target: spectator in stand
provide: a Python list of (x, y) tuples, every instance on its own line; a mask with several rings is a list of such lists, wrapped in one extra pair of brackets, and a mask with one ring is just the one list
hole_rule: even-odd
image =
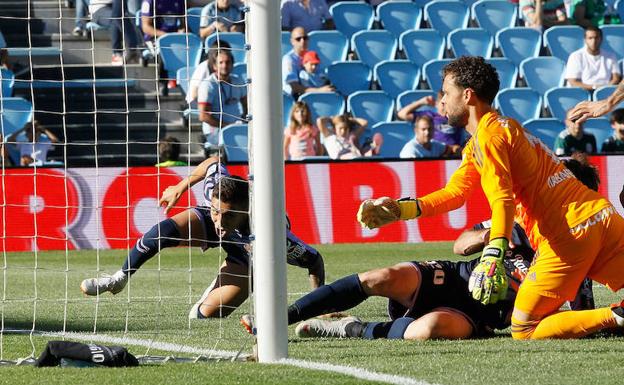
[(603, 0), (564, 0), (567, 11), (568, 17), (572, 23), (576, 24), (585, 28), (591, 26), (598, 27), (605, 24), (619, 24), (620, 22), (619, 16), (614, 11), (612, 15), (607, 13), (607, 6)]
[(8, 153), (8, 149), (6, 148), (3, 135), (0, 132), (0, 160), (2, 163), (0, 166), (0, 168), (8, 167), (12, 167), (13, 165)]
[(232, 54), (229, 50), (211, 50), (208, 65), (213, 72), (199, 85), (198, 94), (199, 120), (203, 122), (202, 128), (205, 140), (204, 147), (207, 157), (218, 151), (218, 136), (219, 130), (231, 124), (242, 121), (247, 112), (247, 88), (243, 81), (231, 73), (234, 62)]
[(281, 6), (282, 30), (292, 31), (297, 27), (302, 27), (304, 30), (309, 32), (324, 29), (334, 29), (334, 25), (326, 0), (283, 0)]
[(75, 5), (75, 27), (72, 31), (72, 35), (77, 36), (86, 36), (87, 33), (86, 28), (87, 16), (89, 4), (89, 0), (76, 0)]
[[(28, 123), (21, 129), (11, 134), (7, 139), (7, 143), (14, 143), (19, 153), (20, 161), (20, 166), (39, 166), (44, 164), (47, 160), (47, 153), (53, 148), (53, 144), (58, 142), (58, 138), (49, 130), (43, 126), (36, 120)], [(19, 135), (23, 133), (25, 135)]]
[[(320, 63), (320, 59), (318, 55), (315, 51), (306, 51), (302, 59), (303, 69), (299, 73), (300, 84), (306, 89), (315, 88), (319, 89), (322, 88), (328, 88), (324, 86), (331, 86), (327, 77), (320, 69), (318, 65)], [(332, 86), (331, 91), (335, 90)]]
[[(195, 69), (192, 74), (189, 80), (189, 84), (188, 93), (186, 96), (186, 100), (192, 107), (196, 106), (197, 97), (198, 93), (198, 89), (203, 80), (209, 76), (213, 71), (209, 65), (209, 61), (210, 60), (206, 59), (199, 64)], [(210, 52), (215, 51), (221, 49), (229, 49), (232, 47), (226, 42), (221, 40), (217, 40), (211, 44), (208, 55), (210, 57)]]
[(565, 5), (563, 0), (519, 0), (519, 7), (526, 27), (534, 28), (541, 31), (555, 25), (562, 25), (569, 24), (569, 21), (566, 15)]
[(223, 32), (243, 32), (244, 23), (242, 22), (243, 18), (242, 14), (238, 5), (233, 3), (231, 0), (216, 0), (202, 8), (200, 23), (200, 37), (204, 39), (216, 31)]
[[(144, 40), (150, 51), (155, 52), (154, 43), (156, 39), (168, 33), (177, 32), (186, 32), (185, 21), (185, 0), (168, 0), (164, 1), (152, 0), (143, 0), (141, 7), (141, 25), (144, 36)], [(165, 72), (160, 61), (159, 75), (160, 79), (160, 93), (164, 96), (168, 95), (168, 89), (172, 89), (176, 87), (175, 74), (170, 74), (172, 78), (167, 80)]]
[[(120, 18), (114, 17), (113, 0), (89, 0), (89, 10), (92, 21), (102, 26), (110, 29), (113, 54), (111, 61), (112, 66), (123, 66), (124, 62), (131, 63), (138, 61), (138, 52), (136, 48), (138, 44), (136, 32), (133, 23), (127, 18), (123, 18), (123, 24)], [(124, 48), (126, 49), (124, 57)]]
[(156, 164), (156, 167), (166, 167), (183, 166), (187, 166), (187, 163), (179, 160), (180, 150), (180, 143), (178, 139), (172, 136), (168, 136), (161, 140), (158, 147), (159, 153), (159, 157), (160, 163)]
[(593, 154), (597, 152), (596, 139), (592, 134), (584, 132), (582, 123), (580, 124), (573, 122), (569, 119), (570, 112), (569, 111), (565, 121), (566, 127), (557, 137), (554, 144), (554, 151), (556, 155), (570, 155), (575, 152), (580, 152), (589, 154)]
[(309, 38), (304, 28), (297, 27), (292, 30), (290, 39), (293, 49), (284, 55), (282, 59), (282, 67), (283, 91), (296, 97), (306, 92), (325, 92), (332, 91), (333, 87), (329, 86), (317, 87), (304, 87), (301, 83), (299, 75), (303, 68), (303, 64), (302, 60), (304, 55), (308, 48), (308, 42)]
[(416, 119), (414, 126), (415, 137), (405, 144), (401, 151), (399, 156), (402, 158), (437, 158), (445, 156), (450, 152), (450, 148), (445, 144), (434, 139), (433, 140), (434, 128), (433, 120), (430, 116), (422, 115)]
[[(419, 99), (405, 106), (397, 112), (397, 117), (401, 120), (413, 122), (415, 127), (419, 117), (424, 116), (428, 116), (432, 119), (434, 129), (433, 138), (437, 141), (448, 145), (448, 155), (460, 155), (463, 144), (464, 133), (462, 128), (456, 128), (449, 125), (447, 119), (444, 115), (443, 104), (441, 103), (442, 97), (442, 92), (438, 91), (436, 99), (431, 96), (427, 96)], [(435, 109), (430, 108), (435, 106)]]
[(383, 141), (381, 134), (377, 133), (373, 136), (372, 140), (363, 146), (358, 145), (360, 137), (364, 132), (368, 123), (365, 119), (352, 117), (345, 115), (339, 115), (332, 117), (318, 117), (317, 124), (324, 139), (324, 145), (330, 158), (335, 159), (353, 159), (358, 157), (378, 155)]
[(615, 56), (613, 53), (601, 49), (602, 37), (602, 32), (598, 27), (590, 26), (585, 29), (584, 37), (585, 47), (571, 53), (568, 59), (565, 72), (565, 77), (569, 86), (580, 87), (586, 90), (591, 91), (605, 85), (613, 85), (619, 83), (621, 76), (620, 70)]
[(610, 117), (610, 122), (611, 126), (614, 130), (614, 134), (603, 142), (601, 149), (601, 153), (614, 154), (624, 154), (624, 108), (614, 110)]
[(319, 134), (319, 130), (312, 122), (311, 113), (309, 108), (305, 102), (298, 101), (293, 105), (290, 115), (289, 124), (284, 131), (284, 159), (297, 160), (307, 156), (322, 155), (322, 147)]

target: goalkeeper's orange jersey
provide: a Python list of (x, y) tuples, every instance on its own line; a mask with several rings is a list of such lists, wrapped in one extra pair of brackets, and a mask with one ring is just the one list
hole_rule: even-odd
[(552, 241), (570, 234), (570, 229), (587, 219), (593, 214), (610, 205), (609, 201), (577, 180), (574, 176), (542, 142), (528, 132), (514, 120), (490, 111), (481, 118), (475, 133), (464, 148), (462, 162), (445, 187), (418, 199), (422, 216), (430, 216), (442, 213), (461, 207), (473, 189), (480, 183), (492, 210), (492, 221), (490, 239), (501, 237), (510, 239), (515, 215), (528, 233), (534, 246), (542, 236)]

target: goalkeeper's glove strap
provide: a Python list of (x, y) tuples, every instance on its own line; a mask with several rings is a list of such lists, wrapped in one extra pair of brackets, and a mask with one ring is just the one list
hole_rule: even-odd
[(407, 198), (402, 198), (397, 201), (399, 205), (401, 213), (400, 218), (402, 220), (407, 220), (416, 218), (420, 216), (421, 212), (417, 199)]

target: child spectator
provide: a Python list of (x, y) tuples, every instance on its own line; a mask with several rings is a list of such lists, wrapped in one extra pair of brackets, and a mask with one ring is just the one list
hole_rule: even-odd
[(318, 64), (320, 64), (320, 59), (318, 55), (315, 51), (306, 51), (302, 59), (303, 69), (299, 73), (300, 84), (307, 89), (310, 88), (320, 88), (329, 85), (329, 81), (325, 75), (320, 70)]
[(306, 103), (299, 101), (294, 104), (291, 110), (289, 124), (284, 131), (284, 158), (292, 160), (300, 159), (306, 156), (322, 155), (322, 150), (319, 133), (319, 129), (312, 123), (311, 113)]
[(202, 9), (200, 21), (200, 37), (204, 39), (216, 31), (223, 32), (242, 32), (243, 30), (242, 15), (239, 7), (230, 0), (215, 0), (215, 1), (207, 5)]
[(614, 130), (614, 134), (603, 142), (601, 149), (602, 153), (612, 154), (617, 153), (621, 154), (624, 153), (624, 108), (620, 108), (613, 111), (610, 117), (610, 122), (611, 126)]
[(156, 167), (166, 167), (183, 166), (187, 166), (187, 163), (179, 160), (180, 148), (180, 143), (177, 138), (172, 136), (168, 136), (161, 140), (158, 147), (159, 153), (159, 157), (160, 163), (156, 164)]
[(579, 124), (571, 121), (569, 118), (569, 113), (565, 120), (566, 127), (558, 136), (555, 141), (554, 148), (555, 155), (569, 155), (575, 152), (582, 152), (590, 154), (593, 154), (597, 152), (596, 139), (591, 133), (584, 133), (583, 124)]
[(414, 125), (414, 129), (415, 135), (413, 139), (406, 143), (400, 153), (400, 158), (437, 158), (447, 155), (450, 151), (449, 147), (445, 144), (434, 139), (433, 140), (434, 127), (433, 120), (430, 116), (424, 115), (420, 115), (417, 119)]
[(365, 119), (350, 117), (347, 115), (337, 115), (332, 118), (328, 117), (318, 117), (317, 124), (324, 138), (324, 145), (330, 158), (335, 159), (353, 159), (358, 157), (378, 155), (383, 141), (381, 134), (377, 133), (374, 135), (371, 142), (361, 147), (358, 145), (360, 137), (364, 132), (368, 123)]
[[(58, 142), (58, 138), (49, 130), (43, 126), (36, 120), (28, 123), (21, 129), (11, 134), (7, 139), (7, 143), (14, 143), (19, 153), (19, 160), (20, 166), (39, 166), (44, 164), (47, 160), (47, 153), (53, 148), (53, 144)], [(20, 136), (21, 132), (26, 135)]]

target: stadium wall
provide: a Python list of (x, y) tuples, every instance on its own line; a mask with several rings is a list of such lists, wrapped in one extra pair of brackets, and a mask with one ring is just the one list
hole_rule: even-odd
[[(165, 188), (180, 181), (190, 170), (186, 167), (160, 169), (149, 167), (131, 168), (106, 168), (38, 169), (6, 169), (1, 188), (2, 215), (0, 219), (3, 251), (58, 250), (122, 248), (131, 247), (139, 236), (164, 216), (158, 205), (158, 198)], [(398, 223), (376, 230), (362, 229), (354, 218), (361, 200), (372, 197), (388, 196), (395, 197), (421, 196), (442, 187), (459, 164), (459, 160), (438, 160), (434, 161), (366, 161), (315, 163), (290, 163), (286, 165), (286, 206), (295, 233), (308, 243), (411, 242), (453, 240), (462, 230), (490, 217), (489, 207), (481, 191), (476, 191), (464, 207), (442, 216)], [(624, 156), (597, 156), (590, 159), (599, 169), (602, 182), (601, 192), (611, 200), (623, 215), (624, 211), (618, 202), (618, 196), (624, 182)], [(202, 187), (200, 182), (191, 192), (184, 195), (170, 215), (174, 215), (187, 207), (203, 202)], [(247, 167), (242, 165), (231, 165), (230, 173), (247, 176)]]

